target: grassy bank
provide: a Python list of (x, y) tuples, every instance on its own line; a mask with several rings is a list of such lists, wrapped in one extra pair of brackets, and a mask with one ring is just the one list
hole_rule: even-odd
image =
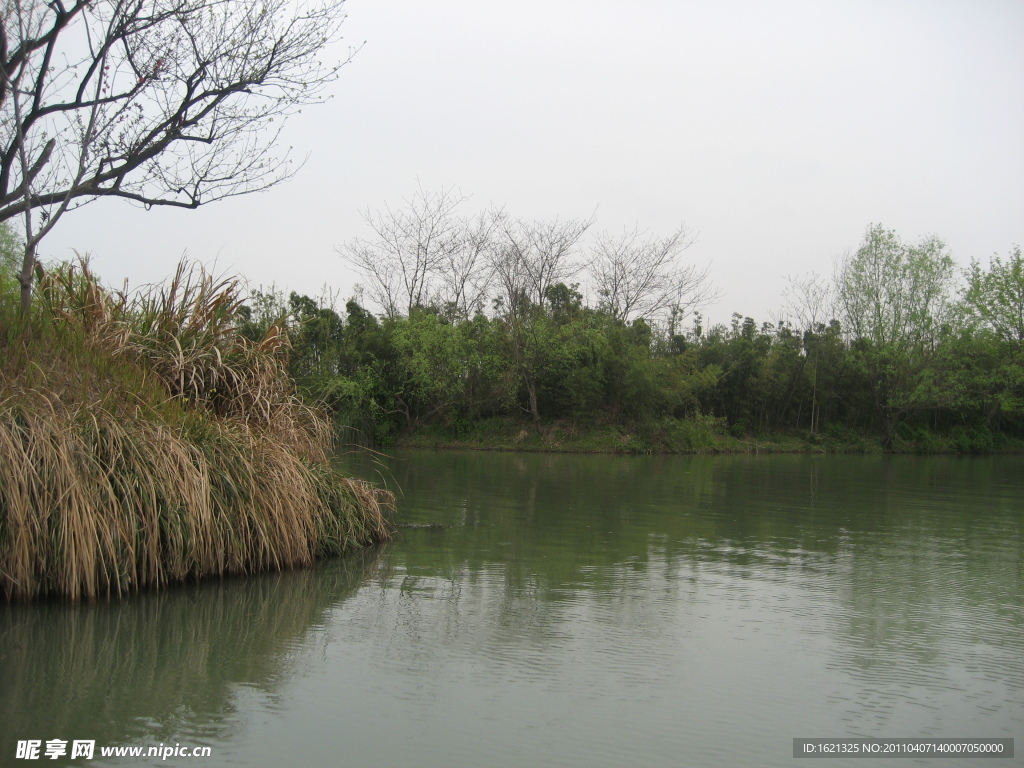
[(8, 600), (53, 594), (79, 600), (187, 579), (305, 565), (318, 557), (388, 538), (392, 495), (339, 473), (328, 461), (331, 430), (325, 418), (297, 398), (285, 369), (286, 337), (273, 327), (258, 341), (245, 340), (236, 330), (240, 285), (182, 267), (167, 285), (130, 297), (106, 290), (82, 265), (55, 270), (41, 281), (31, 317), (23, 321), (11, 294), (3, 292), (0, 321), (0, 591)]
[(668, 418), (630, 423), (578, 423), (562, 420), (542, 424), (540, 431), (524, 421), (500, 418), (460, 423), (459, 427), (427, 426), (400, 437), (395, 444), (402, 447), (543, 452), (647, 454), (782, 453), (904, 453), (933, 454), (1024, 453), (1024, 442), (976, 430), (954, 429), (944, 433), (908, 428), (899, 431), (886, 452), (880, 435), (831, 426), (814, 435), (806, 431), (748, 434), (729, 429), (724, 419), (704, 416), (693, 419)]

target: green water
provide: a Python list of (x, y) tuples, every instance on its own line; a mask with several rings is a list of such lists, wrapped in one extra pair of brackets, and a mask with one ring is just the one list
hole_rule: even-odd
[[(40, 764), (14, 758), (19, 739), (95, 739), (98, 755), (80, 765), (425, 766), (791, 766), (793, 737), (1015, 737), (1017, 758), (1010, 760), (941, 760), (938, 765), (1020, 765), (1024, 748), (1024, 457), (628, 457), (416, 452), (376, 462), (350, 457), (348, 466), (402, 490), (399, 522), (433, 527), (404, 527), (388, 547), (302, 571), (183, 587), (114, 603), (75, 607), (52, 604), (0, 606), (0, 765)], [(99, 745), (210, 746), (207, 759), (99, 758)], [(935, 760), (828, 760), (828, 766), (935, 764)]]

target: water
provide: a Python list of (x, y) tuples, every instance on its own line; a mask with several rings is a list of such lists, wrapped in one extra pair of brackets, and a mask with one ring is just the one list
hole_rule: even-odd
[[(31, 765), (13, 758), (18, 739), (94, 739), (98, 745), (209, 745), (208, 760), (110, 758), (78, 761), (81, 765), (600, 766), (790, 766), (793, 737), (1016, 737), (1016, 760), (945, 760), (941, 765), (1018, 765), (1024, 744), (1024, 465), (1022, 457), (620, 457), (418, 452), (401, 454), (381, 465), (352, 458), (349, 466), (401, 489), (400, 523), (435, 527), (405, 527), (388, 547), (301, 571), (182, 587), (119, 602), (74, 608), (54, 603), (0, 607), (0, 764)], [(906, 766), (929, 761), (872, 759), (871, 764)], [(862, 760), (830, 760), (827, 765), (865, 766)]]

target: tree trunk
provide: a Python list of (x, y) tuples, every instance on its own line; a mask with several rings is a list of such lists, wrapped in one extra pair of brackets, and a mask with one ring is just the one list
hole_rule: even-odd
[(529, 399), (529, 406), (531, 415), (533, 419), (535, 429), (539, 434), (541, 431), (537, 396), (536, 383), (531, 377), (527, 381), (527, 387)]
[(33, 283), (36, 264), (35, 255), (36, 249), (30, 238), (30, 244), (26, 246), (26, 250), (21, 272), (18, 277), (21, 286), (20, 299), (20, 311), (23, 317), (27, 316), (30, 310), (33, 290)]

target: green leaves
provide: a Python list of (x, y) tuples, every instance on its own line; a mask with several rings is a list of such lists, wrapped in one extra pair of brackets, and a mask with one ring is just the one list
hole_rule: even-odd
[(997, 254), (991, 258), (988, 271), (983, 271), (975, 261), (965, 273), (968, 283), (964, 298), (964, 304), (970, 316), (993, 331), (1004, 341), (1012, 345), (1019, 351), (1024, 347), (1024, 260), (1019, 244), (1013, 248), (1005, 263)]
[[(869, 433), (903, 451), (909, 442), (948, 450), (953, 427), (987, 428), (995, 435), (1024, 434), (1024, 278), (1019, 247), (1007, 259), (994, 258), (988, 271), (972, 264), (963, 304), (954, 304), (955, 265), (941, 240), (930, 236), (908, 245), (892, 231), (872, 225), (858, 249), (841, 265), (833, 292), (815, 278), (793, 282), (786, 319), (771, 325), (737, 314), (730, 325), (704, 329), (699, 317), (691, 330), (682, 334), (670, 319), (626, 321), (604, 304), (589, 305), (580, 287), (553, 281), (538, 298), (523, 290), (509, 295), (490, 315), (451, 311), (451, 302), (435, 302), (380, 321), (356, 303), (349, 302), (343, 317), (322, 302), (293, 294), (286, 309), (293, 316), (291, 370), (305, 390), (319, 396), (370, 439), (387, 440), (426, 428), (467, 433), (467, 426), (494, 417), (516, 423), (529, 418), (540, 433), (557, 421), (632, 429), (637, 425), (707, 417), (745, 437), (798, 430), (814, 442), (831, 433), (847, 443)], [(270, 316), (258, 302), (251, 315)], [(939, 437), (922, 443), (921, 430)]]
[(873, 224), (867, 231), (861, 247), (844, 261), (837, 276), (837, 297), (843, 323), (852, 342), (854, 355), (872, 393), (876, 415), (883, 426), (885, 443), (890, 442), (900, 421), (909, 411), (942, 405), (946, 392), (923, 384), (922, 378), (932, 365), (942, 329), (949, 319), (955, 267), (943, 241), (933, 236), (923, 238), (915, 245), (905, 245), (894, 232)]
[(865, 339), (877, 345), (892, 345), (902, 353), (911, 353), (914, 349), (934, 342), (938, 329), (948, 316), (955, 272), (954, 263), (943, 242), (934, 236), (925, 237), (916, 245), (905, 245), (893, 231), (886, 230), (880, 225), (873, 225), (867, 230), (862, 246), (842, 263), (837, 280), (837, 296), (844, 326), (853, 337)]

